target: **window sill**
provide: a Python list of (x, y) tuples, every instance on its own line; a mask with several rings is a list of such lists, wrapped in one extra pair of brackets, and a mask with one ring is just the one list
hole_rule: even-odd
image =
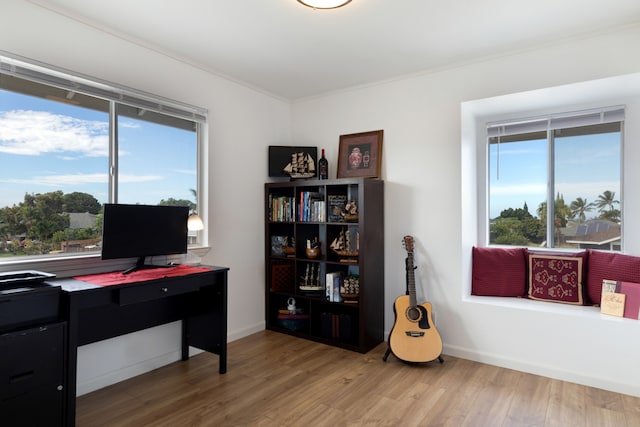
[(549, 313), (566, 316), (593, 319), (600, 319), (604, 321), (621, 322), (627, 321), (640, 323), (638, 320), (603, 314), (600, 311), (600, 307), (565, 304), (559, 303), (539, 301), (523, 298), (480, 296), (470, 295), (463, 297), (463, 303), (477, 304), (498, 307), (542, 313)]

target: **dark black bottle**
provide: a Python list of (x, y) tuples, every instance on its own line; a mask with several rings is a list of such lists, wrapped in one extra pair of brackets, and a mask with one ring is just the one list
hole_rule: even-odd
[(325, 151), (323, 148), (322, 151), (321, 157), (318, 162), (318, 177), (320, 180), (324, 180), (328, 179), (328, 162), (326, 158), (325, 157)]

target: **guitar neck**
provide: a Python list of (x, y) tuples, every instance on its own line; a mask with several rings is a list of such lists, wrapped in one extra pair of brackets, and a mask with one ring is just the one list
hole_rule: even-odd
[(417, 305), (416, 291), (414, 271), (415, 270), (414, 265), (413, 256), (413, 252), (408, 252), (406, 265), (407, 275), (407, 286), (409, 294), (409, 299), (410, 307), (416, 307)]

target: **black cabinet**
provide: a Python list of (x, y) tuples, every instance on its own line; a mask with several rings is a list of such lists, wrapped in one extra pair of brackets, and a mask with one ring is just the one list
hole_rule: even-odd
[(66, 322), (58, 322), (6, 333), (0, 335), (0, 409), (1, 425), (8, 427), (51, 427), (63, 425), (63, 407), (65, 392), (64, 378)]

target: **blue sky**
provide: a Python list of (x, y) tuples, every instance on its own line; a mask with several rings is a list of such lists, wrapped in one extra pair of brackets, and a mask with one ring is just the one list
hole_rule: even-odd
[[(616, 200), (620, 200), (620, 138), (618, 133), (574, 137), (556, 138), (555, 194), (560, 193), (568, 205), (578, 197), (586, 199), (588, 203), (597, 201), (599, 195), (608, 190), (615, 192)], [(492, 144), (490, 151), (490, 186), (491, 190), (490, 207), (490, 217), (495, 218), (503, 210), (509, 208), (522, 208), (526, 201), (530, 213), (535, 216), (540, 203), (546, 199), (546, 179), (547, 173), (546, 140), (531, 141), (500, 144), (499, 169), (498, 167), (497, 144)], [(598, 215), (595, 210), (586, 214), (587, 218)]]
[[(108, 114), (75, 106), (0, 90), (0, 208), (23, 202), (25, 193), (42, 193), (60, 190), (66, 193), (77, 191), (93, 194), (102, 204), (108, 201)], [(197, 184), (196, 157), (196, 133), (121, 116), (119, 123), (119, 202), (153, 204), (170, 197), (195, 201), (189, 189), (195, 189)]]

